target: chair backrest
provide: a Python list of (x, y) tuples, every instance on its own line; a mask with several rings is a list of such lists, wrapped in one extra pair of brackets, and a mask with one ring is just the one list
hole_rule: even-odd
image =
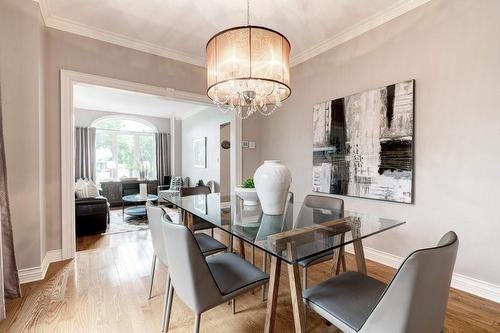
[[(304, 199), (303, 206), (299, 212), (298, 217), (295, 222), (294, 227), (296, 228), (300, 227), (304, 227), (312, 225), (313, 221), (317, 223), (325, 222), (326, 220), (331, 220), (331, 213), (338, 212), (338, 218), (343, 217), (344, 211), (344, 201), (339, 198), (327, 196), (313, 195), (307, 195)], [(326, 215), (322, 214), (321, 209), (328, 210), (333, 211)], [(325, 215), (325, 221), (321, 217)], [(317, 209), (312, 211), (310, 208)]]
[(155, 253), (162, 264), (167, 265), (166, 246), (165, 248), (163, 233), (163, 227), (162, 217), (165, 213), (162, 208), (155, 206), (150, 205), (146, 205), (148, 221), (150, 228), (151, 238), (152, 240), (154, 253)]
[(139, 183), (131, 183), (123, 182), (121, 183), (122, 189), (122, 196), (137, 194), (139, 193), (140, 188)]
[(409, 255), (405, 260), (389, 284), (369, 317), (362, 327), (360, 331), (373, 333), (382, 332), (395, 332), (418, 333), (422, 332), (437, 333), (443, 329), (451, 280), (459, 242), (456, 234), (451, 231), (443, 236), (436, 247), (418, 250)]
[(175, 224), (163, 219), (164, 223), (164, 235), (167, 252), (169, 273), (174, 287), (177, 294), (186, 305), (196, 313), (200, 313), (222, 302), (222, 295), (218, 288), (204, 257), (194, 236), (190, 230), (185, 226), (180, 224)]
[(195, 187), (184, 187), (180, 188), (180, 195), (181, 197), (195, 195), (206, 194), (211, 194), (210, 187), (206, 186), (197, 186)]
[(213, 180), (209, 180), (206, 184), (206, 186), (210, 188), (212, 194), (213, 193), (219, 193), (220, 191), (219, 184), (215, 181)]
[(344, 208), (344, 201), (339, 198), (327, 196), (313, 195), (307, 195), (304, 200), (304, 204), (312, 208), (320, 208), (325, 209), (338, 210), (343, 212)]

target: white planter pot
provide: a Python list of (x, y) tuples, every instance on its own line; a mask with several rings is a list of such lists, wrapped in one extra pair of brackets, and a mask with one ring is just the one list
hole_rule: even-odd
[(254, 175), (254, 182), (257, 194), (263, 210), (264, 214), (271, 215), (279, 215), (283, 214), (286, 200), (292, 178), (289, 169), (278, 160), (267, 160), (257, 169)]
[(243, 204), (247, 206), (254, 206), (259, 204), (259, 201), (255, 188), (244, 188), (240, 186), (236, 186), (235, 188), (235, 192), (242, 200), (243, 198)]

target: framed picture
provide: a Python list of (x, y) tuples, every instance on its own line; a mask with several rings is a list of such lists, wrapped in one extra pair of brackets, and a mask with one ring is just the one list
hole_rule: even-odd
[(413, 203), (413, 180), (414, 158), (413, 144), (414, 120), (414, 80), (410, 80), (316, 104), (313, 108), (313, 191), (327, 193), (405, 203)]
[(206, 168), (207, 167), (206, 162), (206, 137), (204, 137), (197, 139), (193, 140), (194, 165), (194, 167), (202, 168)]

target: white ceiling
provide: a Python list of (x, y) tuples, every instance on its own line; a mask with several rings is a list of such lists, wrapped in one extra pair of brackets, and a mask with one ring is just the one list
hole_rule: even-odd
[[(55, 0), (39, 0), (43, 17), (47, 26), (155, 54), (198, 65), (205, 65), (205, 44), (211, 36), (221, 30), (246, 23), (246, 0)], [(261, 25), (280, 31), (289, 39), (292, 45), (292, 64), (297, 64), (409, 11), (431, 0), (251, 0), (250, 23), (254, 25)]]
[(199, 104), (181, 102), (169, 100), (163, 97), (141, 93), (118, 89), (86, 84), (77, 84), (74, 88), (74, 92), (73, 99), (75, 108), (119, 113), (166, 118), (171, 118), (173, 117), (183, 119), (199, 112), (211, 109), (212, 107)]

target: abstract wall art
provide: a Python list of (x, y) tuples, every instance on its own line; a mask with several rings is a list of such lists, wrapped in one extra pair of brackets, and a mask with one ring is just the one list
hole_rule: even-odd
[(207, 137), (203, 137), (193, 140), (193, 145), (194, 163), (194, 167), (203, 168), (207, 168), (206, 159), (206, 143)]
[(414, 97), (414, 79), (313, 105), (313, 191), (334, 194), (407, 203), (412, 203), (413, 197), (412, 189), (414, 164), (413, 158)]

